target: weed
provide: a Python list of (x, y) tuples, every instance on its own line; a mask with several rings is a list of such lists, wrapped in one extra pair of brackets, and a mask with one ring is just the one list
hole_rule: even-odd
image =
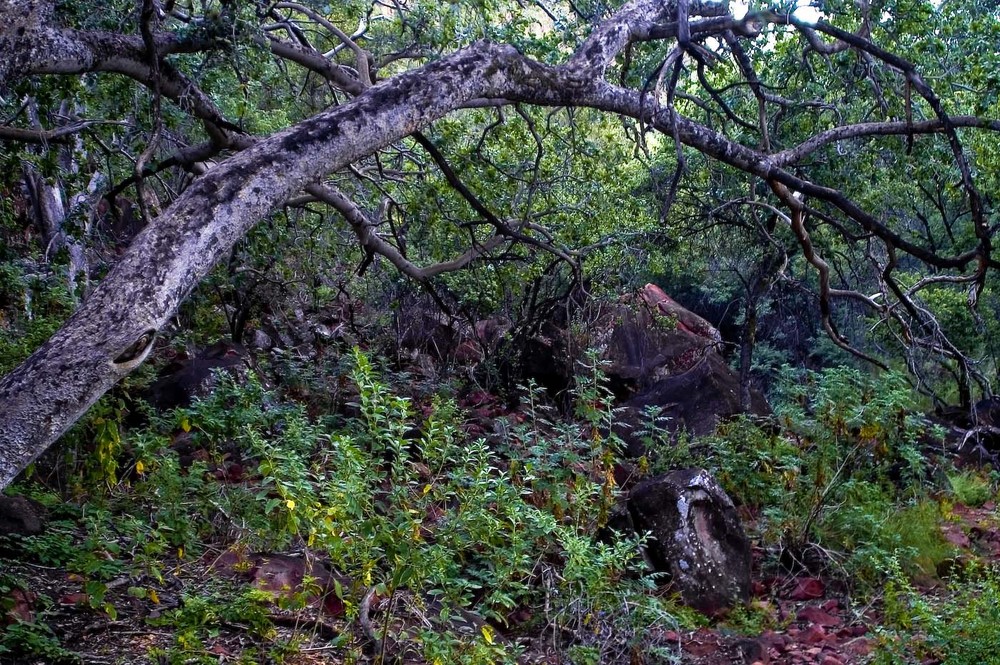
[(0, 635), (0, 661), (17, 658), (17, 662), (33, 658), (42, 658), (45, 662), (54, 665), (74, 665), (78, 663), (83, 663), (83, 659), (77, 654), (72, 651), (62, 647), (57, 637), (47, 625), (41, 622), (15, 622), (5, 627)]
[(994, 488), (991, 479), (976, 470), (948, 473), (947, 479), (953, 495), (958, 502), (968, 507), (980, 507), (994, 496)]
[(932, 661), (955, 665), (977, 665), (994, 662), (1000, 649), (1000, 575), (993, 569), (970, 568), (963, 578), (950, 585), (944, 595), (937, 597), (922, 594), (912, 587), (899, 567), (895, 565), (885, 592), (885, 626), (878, 631), (880, 647), (874, 662), (878, 665), (902, 665), (906, 663)]

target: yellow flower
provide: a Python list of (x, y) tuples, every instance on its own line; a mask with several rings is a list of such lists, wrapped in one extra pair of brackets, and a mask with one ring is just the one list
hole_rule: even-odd
[(137, 461), (135, 465), (135, 469), (137, 474), (141, 475), (145, 472), (145, 467), (142, 461), (140, 460), (141, 461)]
[(296, 504), (294, 500), (290, 499), (287, 499), (285, 503), (289, 511), (291, 511), (295, 509)]

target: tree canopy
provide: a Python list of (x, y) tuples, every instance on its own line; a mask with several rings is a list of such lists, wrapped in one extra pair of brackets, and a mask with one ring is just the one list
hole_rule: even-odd
[[(449, 308), (473, 300), (463, 269), (479, 268), (476, 298), (487, 302), (541, 274), (562, 273), (570, 283), (615, 291), (651, 275), (684, 274), (689, 281), (709, 279), (743, 303), (743, 366), (751, 363), (756, 312), (778, 282), (814, 308), (833, 345), (877, 366), (905, 364), (918, 386), (937, 400), (970, 405), (977, 393), (990, 393), (995, 370), (987, 341), (998, 305), (992, 285), (996, 177), (999, 20), (996, 8), (974, 0), (900, 0), (750, 5), (694, 1), (509, 0), (297, 2), (106, 0), (71, 2), (0, 0), (0, 147), (7, 193), (24, 191), (46, 258), (61, 272), (67, 300), (63, 325), (1, 380), (0, 485), (6, 485), (114, 384), (140, 364), (186, 297), (264, 219), (272, 232), (258, 262), (295, 250), (296, 241), (273, 229), (290, 216), (311, 216), (348, 273), (386, 262)], [(119, 255), (95, 254), (101, 214), (121, 219), (127, 202), (135, 235)], [(3, 214), (12, 219), (17, 205), (9, 195)]]

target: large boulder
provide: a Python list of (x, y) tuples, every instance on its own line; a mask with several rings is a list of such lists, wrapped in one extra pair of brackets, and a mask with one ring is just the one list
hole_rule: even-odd
[(638, 295), (609, 306), (594, 306), (586, 316), (589, 320), (584, 338), (576, 341), (575, 348), (596, 348), (604, 364), (603, 369), (619, 406), (619, 434), (626, 442), (628, 456), (635, 457), (646, 453), (640, 441), (633, 433), (643, 425), (643, 413), (648, 406), (658, 407), (671, 431), (684, 430), (697, 437), (713, 433), (720, 421), (745, 412), (761, 415), (770, 413), (768, 403), (757, 390), (751, 391), (751, 402), (746, 409), (741, 403), (739, 377), (729, 367), (722, 355), (721, 335), (708, 321), (682, 307), (651, 283), (639, 291)]
[(765, 415), (771, 412), (765, 398), (757, 390), (752, 390), (750, 408), (746, 411), (740, 403), (740, 390), (739, 377), (716, 352), (706, 353), (681, 371), (664, 376), (645, 385), (629, 399), (623, 402), (626, 417), (634, 423), (647, 406), (660, 407), (662, 415), (668, 417), (670, 426), (675, 429), (682, 428), (694, 436), (702, 436), (714, 433), (719, 422), (738, 414), (746, 412), (758, 415)]
[(647, 284), (639, 291), (639, 297), (646, 307), (662, 316), (672, 318), (675, 322), (677, 329), (703, 339), (717, 350), (721, 350), (722, 340), (721, 333), (708, 321), (680, 305), (655, 284)]
[(751, 548), (733, 503), (718, 483), (708, 472), (698, 469), (683, 469), (648, 480), (636, 486), (629, 494), (626, 504), (632, 530), (650, 535), (646, 545), (647, 560), (654, 570), (662, 573), (678, 591), (686, 604), (708, 615), (715, 616), (749, 600), (751, 591)]

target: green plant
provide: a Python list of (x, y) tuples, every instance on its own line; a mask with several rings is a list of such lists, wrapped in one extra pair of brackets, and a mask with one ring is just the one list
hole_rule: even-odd
[(975, 471), (958, 471), (947, 474), (948, 482), (952, 493), (958, 502), (969, 507), (980, 507), (994, 496), (994, 487), (989, 477)]
[(849, 572), (856, 585), (875, 590), (882, 584), (887, 573), (896, 565), (908, 576), (920, 576), (925, 579), (935, 576), (939, 565), (954, 555), (954, 548), (944, 537), (940, 528), (942, 519), (941, 508), (936, 501), (925, 499), (899, 503), (882, 487), (867, 483), (857, 483), (849, 491), (843, 504), (826, 518), (821, 526), (824, 541), (839, 544), (846, 553), (842, 565)]
[(937, 564), (952, 553), (939, 531), (940, 514), (935, 503), (926, 499), (924, 461), (916, 441), (932, 431), (915, 412), (909, 388), (902, 376), (889, 372), (872, 378), (850, 368), (836, 368), (815, 372), (784, 370), (775, 403), (776, 423), (766, 424), (744, 417), (722, 424), (716, 435), (697, 441), (691, 448), (701, 454), (701, 463), (713, 470), (731, 497), (757, 515), (756, 526), (763, 541), (777, 546), (789, 559), (809, 564), (811, 554), (821, 553), (828, 563), (841, 563), (855, 582), (874, 590), (884, 576), (886, 559), (896, 558), (908, 573), (933, 574)]
[(61, 645), (57, 637), (45, 623), (39, 622), (21, 622), (17, 621), (5, 627), (0, 635), (0, 661), (5, 661), (16, 658), (15, 662), (35, 658), (43, 658), (44, 662), (56, 665), (72, 665), (85, 662), (79, 655)]
[(55, 566), (65, 565), (77, 556), (76, 539), (76, 524), (66, 520), (51, 521), (41, 534), (19, 538), (18, 543), (20, 549), (33, 557), (41, 564)]
[[(755, 601), (749, 605), (735, 607), (725, 618), (724, 625), (729, 629), (737, 633), (752, 636), (756, 636), (769, 629), (773, 630), (781, 627), (776, 609), (772, 606), (764, 603), (759, 603)], [(784, 623), (787, 624), (787, 618)]]
[(880, 646), (874, 661), (877, 665), (900, 665), (931, 660), (949, 665), (979, 665), (995, 661), (1000, 648), (1000, 576), (995, 569), (971, 567), (940, 596), (922, 594), (912, 587), (899, 567), (894, 566), (885, 593), (885, 626), (878, 630)]
[[(547, 607), (554, 625), (600, 626), (618, 636), (605, 642), (623, 648), (644, 641), (642, 625), (676, 625), (667, 605), (651, 594), (649, 583), (630, 579), (639, 563), (637, 542), (627, 540), (610, 547), (589, 537), (615, 496), (610, 467), (615, 439), (605, 434), (613, 413), (598, 368), (592, 366), (580, 389), (582, 426), (558, 425), (533, 416), (510, 434), (508, 449), (527, 453), (508, 466), (483, 440), (465, 441), (460, 426), (462, 417), (450, 400), (434, 397), (418, 421), (411, 400), (395, 395), (377, 375), (367, 356), (355, 351), (352, 378), (357, 387), (360, 418), (343, 426), (309, 419), (301, 408), (284, 405), (267, 391), (246, 399), (261, 388), (221, 382), (209, 405), (197, 403), (184, 416), (193, 433), (231, 439), (257, 459), (261, 480), (253, 503), (267, 520), (250, 520), (252, 541), (279, 545), (297, 539), (326, 556), (333, 567), (355, 582), (340, 591), (350, 617), (358, 617), (365, 594), (376, 593), (396, 609), (402, 597), (435, 604), (439, 611), (423, 613), (430, 629), (416, 630), (391, 608), (372, 629), (381, 640), (392, 638), (413, 643), (429, 662), (481, 663), (514, 661), (518, 650), (496, 638), (488, 624), (472, 639), (455, 630), (450, 618), (469, 609), (502, 626), (510, 612), (520, 607)], [(220, 403), (229, 405), (226, 413), (217, 413)], [(240, 410), (238, 428), (230, 416)], [(561, 562), (555, 568), (539, 559)], [(190, 640), (202, 638), (188, 628)], [(145, 475), (156, 474), (158, 462)]]

